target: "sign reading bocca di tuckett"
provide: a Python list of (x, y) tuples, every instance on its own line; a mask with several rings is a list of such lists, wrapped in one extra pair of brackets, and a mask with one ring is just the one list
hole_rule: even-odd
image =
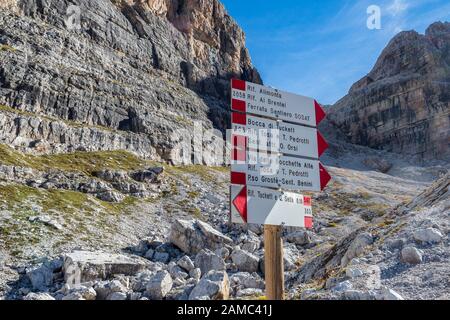
[(295, 156), (314, 158), (318, 159), (329, 146), (318, 130), (314, 128), (267, 119), (246, 114), (236, 113), (232, 113), (232, 128), (234, 136), (241, 135), (247, 137), (247, 147), (254, 150), (278, 152)]

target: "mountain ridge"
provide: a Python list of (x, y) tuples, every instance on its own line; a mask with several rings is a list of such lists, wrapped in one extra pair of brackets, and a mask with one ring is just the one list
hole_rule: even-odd
[(450, 107), (449, 85), (450, 81), (450, 66), (448, 62), (450, 46), (450, 23), (436, 22), (428, 27), (424, 35), (411, 31), (401, 32), (392, 39), (383, 51), (369, 74), (358, 81), (351, 87), (348, 94), (331, 107), (329, 115), (330, 121), (342, 130), (352, 142), (375, 148), (416, 156), (420, 159), (446, 159), (449, 154), (450, 124), (448, 118)]

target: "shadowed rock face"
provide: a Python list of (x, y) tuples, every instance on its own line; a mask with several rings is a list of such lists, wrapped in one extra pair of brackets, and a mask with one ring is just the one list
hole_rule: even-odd
[(425, 36), (414, 31), (402, 32), (394, 37), (382, 53), (372, 71), (352, 86), (348, 94), (332, 107), (328, 118), (342, 130), (354, 143), (404, 154), (416, 155), (423, 159), (446, 159), (450, 154), (450, 122), (449, 118), (450, 106), (450, 23), (436, 22), (426, 30)]
[[(27, 149), (36, 140), (49, 141), (49, 152), (65, 152), (79, 149), (98, 150), (111, 149), (115, 145), (148, 158), (171, 160), (170, 153), (180, 138), (172, 133), (179, 129), (192, 129), (192, 120), (202, 121), (205, 128), (226, 129), (228, 116), (229, 78), (236, 77), (256, 82), (261, 82), (258, 72), (253, 68), (245, 43), (245, 35), (217, 0), (191, 1), (172, 0), (126, 1), (92, 0), (63, 1), (59, 0), (7, 0), (0, 2), (0, 104), (22, 111), (27, 111), (26, 115), (0, 111), (0, 122), (9, 123), (7, 132), (0, 132), (0, 141)], [(77, 22), (75, 11), (66, 10), (75, 4), (80, 10), (80, 24), (66, 22)], [(68, 126), (67, 131), (56, 130), (62, 126)], [(85, 131), (80, 133), (80, 123)], [(84, 140), (83, 144), (71, 142)]]

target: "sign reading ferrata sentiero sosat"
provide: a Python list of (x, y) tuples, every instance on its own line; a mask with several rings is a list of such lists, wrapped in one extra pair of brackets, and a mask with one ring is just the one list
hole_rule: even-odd
[(231, 221), (237, 223), (251, 223), (269, 225), (280, 225), (313, 228), (311, 197), (302, 195), (296, 192), (317, 192), (324, 189), (332, 177), (318, 159), (329, 146), (316, 127), (324, 119), (325, 113), (319, 103), (314, 99), (239, 80), (232, 80), (231, 91), (232, 95), (231, 104), (232, 113), (231, 170)]

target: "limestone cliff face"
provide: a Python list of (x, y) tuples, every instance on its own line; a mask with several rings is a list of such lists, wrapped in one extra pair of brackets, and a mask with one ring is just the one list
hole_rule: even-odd
[(328, 118), (349, 136), (353, 143), (405, 154), (416, 155), (423, 159), (448, 159), (450, 154), (450, 24), (438, 22), (431, 25), (423, 36), (414, 31), (402, 32), (393, 38), (384, 50), (370, 73), (352, 86), (348, 94), (331, 108)]
[(31, 151), (38, 142), (46, 142), (48, 152), (64, 152), (82, 149), (93, 150), (127, 149), (149, 158), (171, 160), (171, 151), (180, 138), (173, 135), (174, 131), (181, 128), (192, 130), (192, 120), (200, 120), (206, 128), (224, 129), (227, 123), (229, 86), (229, 78), (236, 77), (256, 82), (261, 82), (258, 72), (253, 68), (245, 43), (245, 35), (217, 0), (190, 1), (174, 0), (74, 0), (0, 0), (0, 122), (0, 141)]

